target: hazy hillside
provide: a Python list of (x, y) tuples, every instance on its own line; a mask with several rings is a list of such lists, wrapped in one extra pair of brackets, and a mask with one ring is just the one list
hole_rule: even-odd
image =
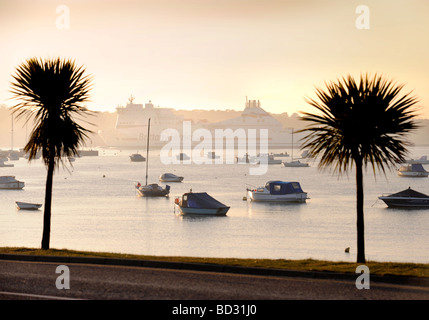
[[(194, 122), (206, 123), (217, 122), (241, 116), (241, 111), (228, 110), (224, 111), (216, 110), (171, 110), (175, 113), (181, 116), (186, 120), (190, 120)], [(90, 124), (83, 125), (95, 133), (91, 136), (91, 141), (86, 142), (88, 147), (103, 146), (103, 143), (97, 134), (98, 130), (102, 130), (114, 128), (116, 120), (116, 112), (98, 112), (92, 117), (86, 119)], [(10, 111), (5, 105), (0, 105), (0, 149), (10, 148), (12, 143), (12, 119)], [(24, 120), (14, 121), (13, 147), (16, 149), (24, 146), (30, 133), (33, 123), (24, 124)], [(300, 120), (299, 115), (295, 113), (290, 116), (286, 113), (280, 114), (271, 114), (286, 128), (300, 129), (305, 127), (306, 123)], [(418, 120), (421, 127), (411, 138), (414, 144), (419, 145), (429, 145), (429, 119)]]

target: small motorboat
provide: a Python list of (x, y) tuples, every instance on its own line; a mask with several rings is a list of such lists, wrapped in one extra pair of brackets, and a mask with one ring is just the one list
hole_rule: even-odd
[(42, 204), (30, 203), (26, 202), (23, 202), (15, 201), (17, 209), (24, 210), (37, 210), (41, 208), (42, 206)]
[(259, 155), (257, 158), (257, 164), (282, 164), (282, 160), (280, 159), (276, 159), (275, 160), (274, 155), (270, 154), (269, 155), (265, 154), (263, 155)]
[(282, 162), (282, 166), (287, 167), (309, 167), (309, 164), (304, 162), (300, 162), (299, 160), (294, 160), (290, 162)]
[(131, 154), (130, 157), (131, 162), (144, 162), (146, 160), (145, 157), (144, 157), (140, 154), (138, 153), (134, 153), (136, 154)]
[(289, 154), (286, 152), (281, 152), (279, 153), (273, 153), (272, 155), (276, 157), (289, 157)]
[(16, 176), (0, 176), (0, 189), (20, 189), (24, 188), (25, 183), (21, 181), (16, 180), (15, 177)]
[(299, 182), (272, 181), (268, 181), (265, 186), (251, 189), (247, 189), (248, 197), (251, 201), (260, 202), (282, 202), (301, 203), (306, 202), (307, 198), (307, 193), (303, 191), (299, 183)]
[(14, 167), (14, 164), (7, 163), (5, 162), (9, 159), (0, 159), (0, 167)]
[(176, 174), (168, 173), (163, 173), (159, 178), (160, 181), (165, 182), (179, 182), (183, 181), (184, 177), (175, 175)]
[(212, 197), (205, 192), (197, 193), (190, 192), (182, 195), (182, 196), (175, 199), (175, 205), (179, 210), (180, 213), (184, 215), (198, 215), (225, 216), (230, 208)]
[(157, 184), (151, 184), (143, 186), (139, 183), (137, 183), (136, 188), (137, 191), (140, 196), (147, 197), (164, 197), (169, 196), (170, 190), (170, 186), (168, 185), (167, 184), (165, 188), (162, 187)]
[(414, 190), (409, 187), (409, 188), (399, 192), (385, 196), (378, 197), (385, 202), (388, 207), (401, 208), (429, 208), (429, 196), (425, 194), (418, 192)]
[(427, 177), (429, 176), (429, 172), (426, 171), (420, 163), (412, 163), (414, 164), (409, 164), (401, 166), (398, 170), (398, 174), (399, 176), (408, 177)]

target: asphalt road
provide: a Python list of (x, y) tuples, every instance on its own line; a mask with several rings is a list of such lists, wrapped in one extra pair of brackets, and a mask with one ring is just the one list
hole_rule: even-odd
[[(355, 280), (319, 279), (299, 277), (250, 275), (141, 267), (67, 263), (69, 277), (69, 281), (64, 280), (67, 273), (56, 268), (63, 263), (16, 261), (0, 260), (0, 299), (49, 299), (132, 300), (294, 300), (332, 300), (429, 300), (429, 288), (422, 286), (378, 283), (370, 279), (370, 289), (357, 289)], [(57, 289), (57, 282), (60, 287), (69, 284), (69, 288)]]

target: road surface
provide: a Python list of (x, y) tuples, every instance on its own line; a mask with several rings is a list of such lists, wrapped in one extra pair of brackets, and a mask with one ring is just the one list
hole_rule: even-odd
[(126, 266), (68, 263), (66, 271), (56, 268), (62, 263), (0, 260), (0, 299), (54, 299), (139, 300), (145, 299), (156, 300), (307, 300), (323, 299), (348, 300), (429, 300), (429, 288), (424, 286), (402, 285), (375, 282), (370, 280), (370, 289), (356, 289), (356, 280), (317, 279), (302, 277), (265, 276), (209, 272)]

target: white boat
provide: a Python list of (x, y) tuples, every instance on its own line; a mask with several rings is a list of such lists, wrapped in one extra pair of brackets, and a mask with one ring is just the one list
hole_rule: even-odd
[(282, 164), (282, 160), (280, 159), (275, 159), (273, 155), (271, 154), (266, 154), (264, 155), (260, 155), (255, 158), (257, 159), (256, 163), (259, 164), (262, 162), (262, 163), (273, 164)]
[(272, 181), (268, 181), (265, 186), (251, 189), (247, 189), (248, 197), (251, 201), (260, 202), (292, 202), (301, 203), (306, 202), (307, 198), (307, 193), (303, 191), (301, 187), (299, 182)]
[(183, 181), (184, 177), (175, 175), (171, 173), (163, 173), (159, 178), (160, 181), (165, 182), (179, 182)]
[(429, 208), (429, 196), (425, 194), (418, 192), (414, 190), (409, 187), (409, 188), (399, 192), (385, 196), (378, 197), (383, 200), (388, 207), (399, 208)]
[(23, 202), (16, 201), (16, 205), (17, 209), (26, 210), (37, 210), (42, 207), (42, 204), (31, 203)]
[(16, 176), (0, 176), (0, 189), (21, 189), (25, 186), (24, 182), (16, 180), (15, 177)]
[(282, 166), (287, 167), (309, 167), (309, 164), (307, 163), (301, 162), (298, 160), (293, 160), (295, 161), (287, 162), (282, 162)]
[(405, 162), (411, 164), (418, 164), (416, 163), (425, 164), (429, 164), (429, 159), (428, 161), (427, 156), (421, 156), (420, 158), (415, 160), (415, 159), (406, 160)]
[(137, 153), (130, 155), (130, 158), (131, 162), (144, 162), (146, 160), (141, 154)]
[(294, 130), (292, 129), (292, 144), (291, 161), (289, 162), (282, 162), (282, 166), (287, 167), (309, 167), (308, 163), (301, 162), (298, 160), (294, 160), (293, 157), (294, 142), (293, 140)]
[(164, 188), (160, 186), (157, 184), (152, 184), (148, 185), (147, 181), (148, 177), (148, 167), (149, 151), (150, 123), (151, 119), (149, 117), (148, 121), (147, 142), (146, 168), (146, 183), (144, 186), (140, 184), (140, 182), (137, 183), (136, 188), (137, 191), (140, 196), (149, 197), (164, 197), (169, 195), (170, 190), (170, 186), (168, 185)]
[(168, 196), (169, 194), (170, 186), (167, 185), (164, 189), (163, 187), (156, 184), (151, 184), (143, 186), (139, 183), (135, 186), (140, 196), (147, 197), (161, 197)]
[(6, 160), (4, 159), (0, 159), (0, 167), (14, 167), (14, 164), (6, 163), (4, 162), (7, 161), (7, 158)]
[(272, 155), (276, 157), (289, 157), (289, 154), (286, 152), (281, 152), (279, 153), (273, 153)]
[(19, 155), (15, 152), (11, 151), (8, 156), (8, 160), (11, 161), (15, 161), (19, 160)]
[(184, 194), (180, 197), (175, 199), (175, 205), (178, 209), (181, 214), (186, 215), (199, 215), (222, 216), (226, 215), (230, 208), (212, 197), (205, 192), (197, 193), (190, 192)]
[(417, 163), (413, 164), (409, 164), (402, 166), (398, 169), (398, 174), (399, 176), (408, 177), (427, 177), (429, 176), (429, 172), (426, 171), (420, 163)]

